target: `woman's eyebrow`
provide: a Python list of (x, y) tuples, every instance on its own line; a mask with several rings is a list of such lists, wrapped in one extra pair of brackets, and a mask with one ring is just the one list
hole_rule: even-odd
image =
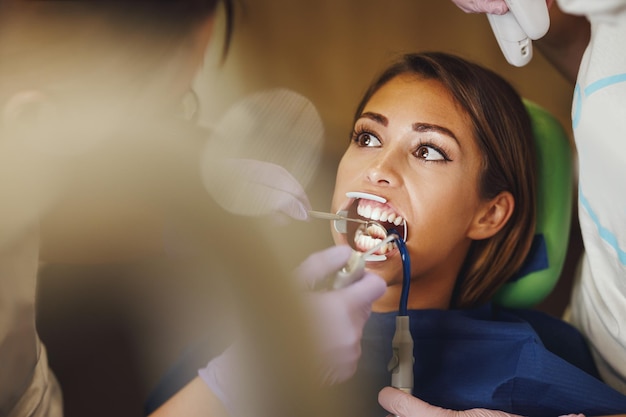
[[(420, 122), (417, 122), (412, 125), (412, 129), (416, 132), (433, 132), (441, 134), (449, 137), (456, 141), (460, 147), (460, 143), (455, 134), (450, 130), (442, 126), (433, 124)], [(365, 118), (369, 119), (386, 127), (388, 126), (388, 119), (381, 114), (372, 112), (364, 112), (358, 118)]]
[(376, 122), (386, 127), (388, 126), (388, 119), (384, 116), (380, 114), (371, 112), (364, 112), (358, 117), (361, 118), (367, 118)]
[(449, 137), (455, 140), (459, 146), (461, 146), (455, 134), (450, 130), (442, 126), (426, 123), (421, 123), (419, 122), (412, 125), (412, 129), (417, 132), (435, 132)]

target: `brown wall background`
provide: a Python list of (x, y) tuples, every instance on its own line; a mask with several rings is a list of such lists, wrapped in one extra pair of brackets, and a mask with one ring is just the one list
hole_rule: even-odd
[[(245, 94), (266, 88), (286, 87), (305, 95), (316, 105), (326, 125), (328, 134), (327, 151), (331, 157), (341, 153), (345, 144), (343, 140), (349, 132), (352, 114), (358, 100), (373, 76), (399, 53), (433, 50), (455, 53), (484, 65), (503, 75), (526, 97), (539, 103), (553, 113), (569, 129), (569, 114), (572, 87), (536, 52), (531, 63), (521, 69), (509, 65), (502, 56), (485, 15), (463, 13), (450, 0), (341, 0), (296, 1), (282, 0), (247, 1), (238, 15), (231, 47), (225, 64), (220, 68), (216, 61), (220, 51), (215, 45), (209, 53), (206, 66), (197, 86), (203, 102), (203, 119), (214, 120), (230, 104)], [(221, 36), (221, 28), (217, 27), (216, 36)]]

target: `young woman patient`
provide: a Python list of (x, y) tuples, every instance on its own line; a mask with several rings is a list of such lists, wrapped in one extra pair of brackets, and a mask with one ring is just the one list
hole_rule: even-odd
[[(589, 415), (613, 414), (626, 409), (626, 398), (597, 379), (597, 374), (583, 338), (567, 324), (536, 311), (503, 309), (489, 303), (495, 292), (523, 266), (534, 238), (536, 210), (535, 192), (534, 141), (529, 115), (518, 93), (503, 78), (484, 68), (457, 57), (439, 52), (406, 55), (382, 73), (369, 88), (357, 108), (351, 140), (339, 166), (331, 209), (378, 223), (367, 228), (350, 225), (331, 230), (335, 242), (366, 253), (387, 233), (394, 232), (404, 240), (411, 268), (405, 274), (401, 250), (395, 242), (382, 247), (365, 267), (382, 277), (388, 285), (385, 294), (373, 302), (373, 312), (364, 326), (361, 342), (361, 357), (355, 375), (346, 382), (328, 388), (334, 404), (340, 404), (342, 416), (384, 416), (388, 413), (377, 404), (378, 392), (393, 381), (388, 366), (393, 355), (392, 346), (398, 312), (408, 315), (414, 345), (413, 394), (429, 403), (449, 409), (491, 408), (521, 415), (552, 416), (577, 412)], [(210, 361), (207, 367), (200, 370), (200, 377), (228, 410), (236, 410), (241, 382), (231, 376), (241, 361), (231, 351)], [(410, 279), (408, 299), (400, 306), (404, 274)], [(185, 402), (198, 400), (204, 389), (185, 397)]]
[[(392, 230), (404, 238), (410, 259), (410, 287), (406, 303), (414, 345), (414, 395), (430, 403), (450, 409), (491, 408), (524, 415), (551, 416), (576, 412), (598, 415), (626, 410), (626, 398), (600, 382), (582, 337), (566, 324), (538, 312), (505, 310), (489, 304), (494, 293), (522, 267), (535, 234), (535, 152), (530, 118), (518, 93), (497, 74), (465, 60), (442, 53), (408, 54), (385, 70), (368, 89), (357, 108), (350, 142), (339, 164), (332, 204), (333, 212), (347, 211), (349, 215), (378, 222), (379, 226), (332, 228), (334, 240), (364, 253)], [(390, 243), (377, 252), (379, 260), (368, 261), (365, 267), (386, 279), (388, 291), (372, 305), (374, 312), (365, 326), (360, 366), (349, 388), (361, 414), (387, 415), (376, 404), (378, 390), (391, 384), (389, 364), (403, 285), (403, 266), (398, 246)], [(590, 397), (589, 389), (599, 393)]]

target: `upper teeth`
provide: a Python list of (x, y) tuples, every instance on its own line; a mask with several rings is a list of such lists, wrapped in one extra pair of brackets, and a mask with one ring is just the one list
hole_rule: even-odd
[(403, 223), (404, 219), (399, 215), (389, 210), (389, 211), (379, 207), (372, 208), (370, 205), (363, 204), (359, 204), (357, 208), (357, 213), (362, 217), (370, 219), (376, 221), (388, 222), (398, 226)]

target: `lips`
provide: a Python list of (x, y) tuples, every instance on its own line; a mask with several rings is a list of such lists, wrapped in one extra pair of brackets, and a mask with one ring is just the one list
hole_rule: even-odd
[[(347, 236), (350, 245), (361, 252), (365, 252), (377, 245), (392, 231), (406, 241), (407, 235), (407, 225), (405, 219), (392, 207), (386, 203), (386, 199), (372, 194), (354, 192), (350, 192), (346, 194), (346, 197), (354, 199), (348, 209), (348, 217), (355, 218), (372, 222), (366, 225), (352, 222), (348, 222)], [(380, 248), (375, 255), (386, 255), (395, 248), (395, 243), (388, 243)], [(387, 258), (382, 257), (381, 261)]]

